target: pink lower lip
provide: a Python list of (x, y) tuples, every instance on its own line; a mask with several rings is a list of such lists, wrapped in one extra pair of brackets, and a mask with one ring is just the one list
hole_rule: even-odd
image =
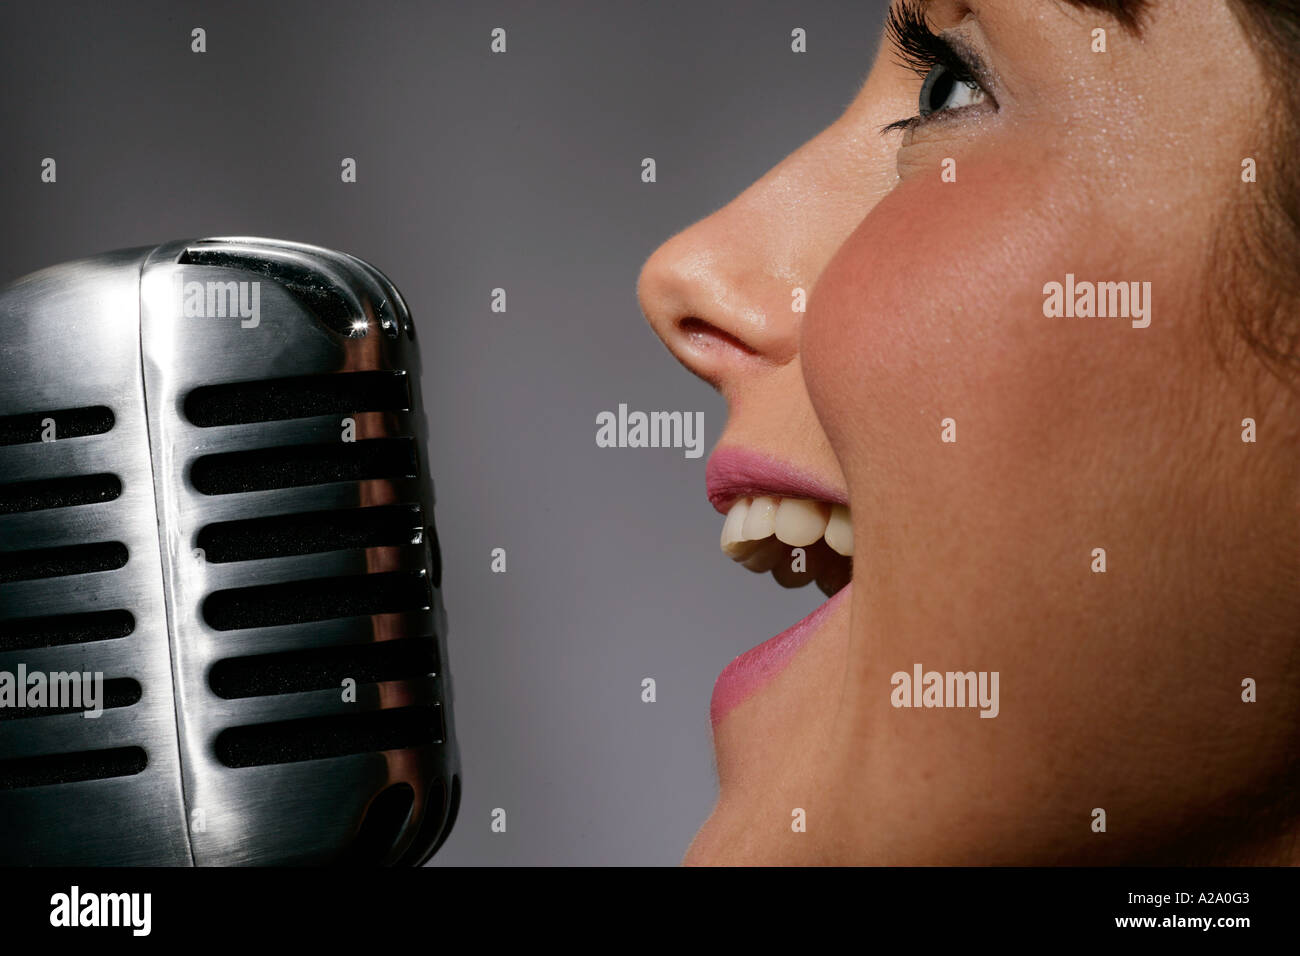
[(711, 699), (711, 719), (714, 727), (733, 709), (774, 678), (789, 662), (795, 653), (813, 634), (834, 608), (842, 602), (852, 586), (852, 581), (811, 613), (783, 632), (740, 655), (723, 669), (716, 680)]

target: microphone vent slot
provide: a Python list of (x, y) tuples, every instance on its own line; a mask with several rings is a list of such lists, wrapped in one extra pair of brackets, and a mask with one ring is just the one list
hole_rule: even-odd
[(120, 497), (122, 490), (121, 480), (113, 474), (96, 474), (89, 475), (4, 484), (0, 484), (0, 515), (76, 506), (110, 501)]
[(379, 438), (353, 442), (287, 446), (209, 455), (198, 458), (191, 468), (191, 481), (196, 489), (206, 495), (232, 494), (349, 481), (410, 478), (418, 477), (418, 461), (414, 441), (409, 438)]
[(142, 773), (148, 762), (146, 753), (142, 747), (133, 746), (119, 748), (4, 760), (0, 760), (0, 791), (128, 776)]
[(129, 551), (122, 542), (103, 542), (51, 548), (14, 551), (0, 551), (0, 584), (19, 581), (51, 578), (116, 570), (126, 565)]
[(221, 631), (286, 625), (349, 617), (426, 610), (432, 605), (432, 594), (426, 575), (413, 571), (394, 571), (364, 575), (318, 578), (283, 583), (222, 590), (211, 593), (204, 601), (202, 611), (208, 626)]
[(197, 543), (210, 563), (225, 563), (353, 549), (419, 544), (423, 539), (420, 509), (414, 505), (394, 505), (335, 511), (300, 513), (209, 524), (199, 532)]
[(409, 409), (411, 404), (406, 373), (398, 371), (363, 371), (202, 386), (189, 393), (183, 405), (186, 419), (200, 427), (227, 426), (307, 417)]
[(226, 767), (235, 768), (288, 763), (435, 745), (445, 742), (445, 729), (440, 705), (381, 710), (352, 715), (307, 718), (229, 728), (218, 734), (215, 744), (216, 757)]
[(339, 687), (344, 679), (353, 679), (359, 685), (402, 680), (411, 680), (433, 676), (438, 668), (433, 642), (427, 638), (411, 638), (364, 644), (317, 648), (298, 651), (225, 659), (215, 663), (209, 675), (209, 683), (213, 691), (225, 700), (293, 693)]
[[(142, 689), (138, 681), (130, 678), (116, 678), (104, 680), (100, 705), (103, 710), (128, 707), (138, 702), (142, 696)], [(90, 709), (89, 707), (70, 707), (57, 708), (20, 708), (8, 707), (0, 708), (0, 721), (18, 719), (31, 719), (73, 713), (81, 713)]]
[(87, 407), (55, 410), (14, 415), (0, 416), (0, 446), (16, 445), (41, 442), (44, 438), (47, 420), (53, 422), (55, 439), (59, 440), (103, 434), (111, 430), (115, 422), (113, 412), (105, 406)]
[(106, 611), (0, 620), (0, 652), (27, 650), (125, 638), (135, 630), (135, 618), (129, 611), (119, 609)]

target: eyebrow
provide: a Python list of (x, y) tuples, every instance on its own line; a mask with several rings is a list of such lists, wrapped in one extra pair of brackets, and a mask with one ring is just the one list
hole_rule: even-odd
[[(1058, 0), (1077, 8), (1098, 11), (1112, 18), (1127, 30), (1137, 34), (1141, 32), (1141, 18), (1149, 7), (1150, 0)], [(922, 5), (928, 4), (932, 0), (919, 0)]]

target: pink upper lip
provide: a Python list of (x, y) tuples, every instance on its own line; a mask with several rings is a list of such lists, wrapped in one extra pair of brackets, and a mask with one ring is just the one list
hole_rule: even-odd
[(706, 469), (707, 494), (712, 505), (719, 512), (725, 514), (736, 498), (763, 495), (814, 499), (837, 504), (847, 504), (847, 494), (832, 488), (817, 477), (801, 471), (787, 463), (756, 452), (738, 448), (718, 448), (709, 458)]

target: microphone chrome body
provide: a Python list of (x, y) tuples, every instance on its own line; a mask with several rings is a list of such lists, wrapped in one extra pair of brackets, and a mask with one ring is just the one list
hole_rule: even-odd
[(380, 271), (354, 257), (309, 245), (254, 238), (180, 241), (107, 254), (38, 271), (0, 290), (0, 673), (103, 674), (103, 711), (92, 719), (74, 709), (0, 708), (0, 865), (205, 865), (420, 864), (451, 830), (459, 798), (459, 766), (446, 669), (446, 625), (414, 325), (401, 295)]

